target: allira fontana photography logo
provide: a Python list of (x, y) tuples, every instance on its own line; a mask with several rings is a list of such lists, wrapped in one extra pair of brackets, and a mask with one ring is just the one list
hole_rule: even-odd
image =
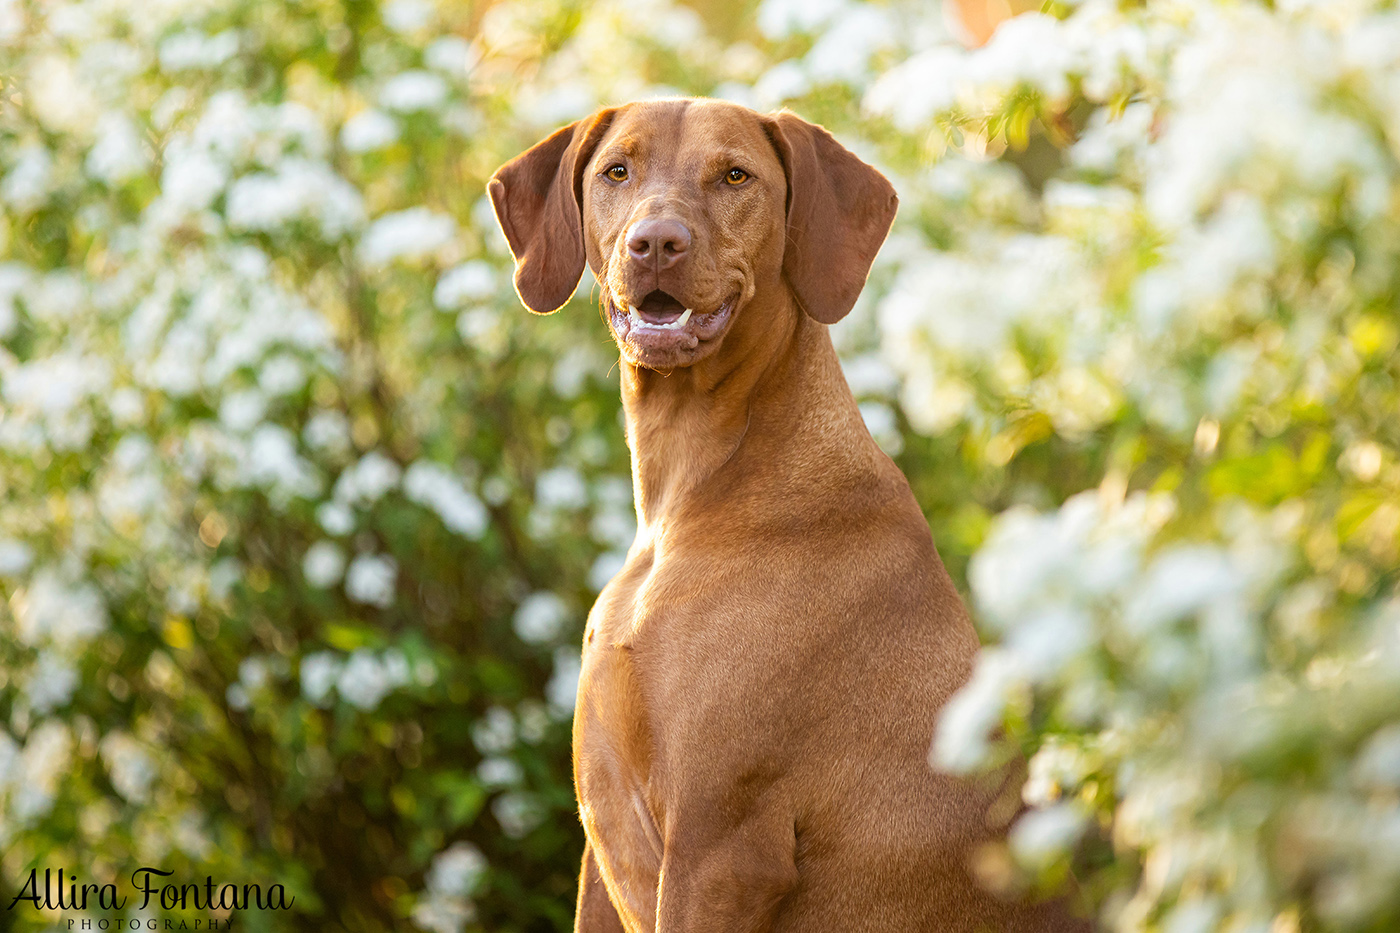
[[(140, 911), (211, 911), (221, 914), (248, 909), (269, 910), (288, 910), (296, 902), (280, 882), (219, 883), (208, 875), (201, 881), (183, 882), (173, 878), (173, 872), (151, 867), (140, 867), (131, 872), (129, 888), (115, 882), (99, 883), (83, 881), (76, 873), (37, 867), (31, 869), (19, 891), (6, 907), (13, 910), (27, 904), (37, 910), (82, 911), (117, 911), (129, 908)], [(226, 930), (231, 928), (232, 917), (205, 917), (191, 921), (171, 918), (94, 920), (72, 918), (66, 923), (69, 929), (183, 929)]]

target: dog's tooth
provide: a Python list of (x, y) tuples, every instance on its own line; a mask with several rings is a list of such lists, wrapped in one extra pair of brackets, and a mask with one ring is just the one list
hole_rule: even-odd
[(688, 322), (692, 314), (692, 309), (687, 308), (681, 316), (675, 321), (675, 326), (682, 327)]

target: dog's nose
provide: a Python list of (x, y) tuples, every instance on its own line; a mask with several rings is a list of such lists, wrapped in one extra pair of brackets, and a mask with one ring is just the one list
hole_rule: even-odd
[(678, 220), (668, 219), (649, 219), (636, 222), (628, 233), (627, 244), (629, 253), (634, 260), (650, 267), (665, 269), (675, 264), (683, 258), (691, 243), (691, 234), (687, 227)]

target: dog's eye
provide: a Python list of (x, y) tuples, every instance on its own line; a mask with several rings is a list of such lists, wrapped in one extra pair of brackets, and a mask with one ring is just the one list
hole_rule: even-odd
[(726, 182), (731, 185), (740, 185), (749, 179), (749, 174), (743, 170), (737, 167), (731, 169), (726, 173), (725, 178)]
[(625, 166), (619, 164), (611, 167), (605, 170), (604, 175), (609, 179), (615, 182), (622, 182), (628, 179), (628, 173)]

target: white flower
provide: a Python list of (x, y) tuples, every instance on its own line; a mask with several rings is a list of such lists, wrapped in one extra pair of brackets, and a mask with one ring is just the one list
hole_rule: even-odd
[(241, 712), (248, 710), (253, 705), (245, 687), (241, 683), (235, 682), (229, 685), (225, 692), (225, 701), (230, 709)]
[(384, 83), (378, 95), (380, 104), (388, 110), (399, 112), (427, 111), (441, 105), (448, 93), (448, 86), (438, 75), (422, 70), (411, 70), (397, 74)]
[[(392, 648), (382, 652), (381, 659), (389, 684), (395, 688), (409, 684), (414, 678), (414, 671), (402, 651), (398, 649)], [(432, 662), (426, 662), (430, 668)]]
[(342, 699), (361, 710), (374, 710), (393, 687), (384, 664), (369, 649), (358, 649), (350, 655), (336, 681), (336, 688)]
[(73, 744), (72, 735), (67, 725), (52, 718), (43, 721), (29, 733), (19, 760), (12, 768), (19, 773), (11, 783), (12, 789), (7, 816), (22, 825), (47, 812), (52, 807), (60, 780), (69, 764)]
[(860, 413), (870, 433), (884, 451), (893, 457), (903, 450), (903, 438), (899, 431), (895, 413), (888, 405), (880, 402), (862, 402), (859, 406)]
[(426, 28), (432, 21), (434, 9), (432, 4), (426, 0), (392, 0), (381, 8), (381, 16), (385, 24), (391, 29), (400, 33), (412, 33)]
[(1009, 633), (1005, 645), (1016, 654), (1019, 663), (1029, 675), (1038, 679), (1047, 679), (1058, 674), (1075, 659), (1092, 647), (1094, 634), (1091, 620), (1085, 612), (1077, 607), (1052, 606), (1031, 615), (1021, 622)]
[(208, 581), (210, 597), (216, 602), (221, 602), (228, 599), (233, 587), (242, 577), (242, 571), (237, 560), (230, 557), (226, 557), (219, 560), (210, 567)]
[(304, 557), (302, 566), (304, 576), (311, 585), (320, 588), (326, 588), (336, 583), (340, 579), (345, 567), (345, 558), (343, 553), (334, 543), (327, 541), (318, 541), (309, 548)]
[(210, 37), (194, 29), (171, 36), (160, 44), (159, 57), (162, 70), (171, 74), (189, 70), (214, 69), (228, 61), (239, 51), (239, 34), (234, 30), (226, 30)]
[(894, 21), (886, 9), (872, 5), (852, 5), (843, 11), (838, 18), (813, 46), (805, 57), (808, 74), (818, 81), (859, 83), (867, 74), (871, 59), (879, 51), (895, 45), (898, 37)]
[(370, 451), (355, 464), (342, 473), (335, 486), (334, 494), (337, 501), (350, 504), (375, 503), (389, 491), (398, 486), (402, 475), (402, 470), (394, 461), (378, 451)]
[(303, 657), (300, 666), (300, 678), (302, 694), (312, 703), (319, 706), (324, 705), (341, 672), (342, 662), (333, 652), (323, 651)]
[(929, 762), (936, 767), (959, 773), (969, 772), (984, 765), (990, 749), (989, 736), (999, 722), (1011, 690), (1022, 676), (1014, 657), (1001, 648), (987, 648), (980, 654), (972, 677), (948, 702), (940, 714)]
[(1022, 789), (1022, 800), (1032, 807), (1045, 807), (1073, 792), (1083, 778), (1088, 766), (1080, 750), (1061, 741), (1052, 738), (1033, 755), (1028, 763), (1028, 777)]
[(52, 157), (47, 148), (38, 143), (28, 143), (20, 147), (14, 163), (0, 180), (0, 200), (21, 213), (32, 211), (41, 205), (48, 195), (52, 171)]
[(430, 43), (424, 51), (424, 61), (430, 68), (451, 76), (463, 76), (474, 67), (481, 57), (477, 47), (456, 36), (445, 36)]
[(323, 503), (317, 507), (316, 515), (318, 523), (328, 534), (340, 536), (346, 535), (354, 530), (356, 523), (354, 513), (347, 507), (340, 503), (332, 501)]
[(521, 838), (533, 830), (545, 818), (544, 808), (535, 796), (513, 790), (499, 796), (492, 802), (491, 809), (502, 829), (508, 837), (515, 839)]
[(415, 906), (412, 915), (414, 923), (421, 928), (436, 933), (462, 933), (465, 925), (475, 919), (476, 914), (474, 905), (464, 899), (429, 897), (419, 901)]
[(305, 367), (293, 356), (286, 354), (278, 354), (265, 361), (259, 371), (258, 376), (259, 388), (272, 397), (284, 396), (295, 392), (305, 385), (307, 376)]
[(1060, 803), (1041, 809), (1033, 810), (1023, 815), (1012, 829), (1009, 839), (1012, 852), (1018, 862), (1028, 867), (1042, 869), (1057, 859), (1065, 857), (1082, 833), (1086, 822), (1084, 815), (1070, 803)]
[(1353, 777), (1360, 786), (1381, 790), (1400, 790), (1400, 723), (1393, 723), (1376, 732), (1364, 745), (1353, 767)]
[(65, 417), (89, 397), (95, 396), (110, 388), (110, 365), (106, 360), (67, 350), (45, 357), (41, 357), (9, 371), (0, 385), (0, 393), (15, 409), (28, 409), (42, 416), (51, 425), (61, 425)]
[(255, 656), (244, 658), (239, 664), (239, 683), (251, 693), (260, 690), (268, 684), (272, 674), (271, 666), (266, 658)]
[(349, 449), (351, 441), (348, 419), (340, 412), (332, 410), (319, 410), (309, 418), (303, 430), (303, 438), (306, 444), (313, 449), (322, 451), (341, 452)]
[(627, 558), (627, 552), (620, 550), (613, 550), (599, 555), (591, 566), (587, 578), (588, 585), (596, 592), (600, 592), (625, 566)]
[(355, 601), (385, 608), (393, 604), (395, 583), (397, 575), (397, 562), (386, 555), (361, 554), (352, 561), (346, 575), (345, 589), (349, 598)]
[(1181, 546), (1166, 550), (1155, 558), (1124, 612), (1123, 622), (1126, 629), (1136, 634), (1143, 634), (1164, 624), (1194, 614), (1209, 605), (1237, 592), (1243, 580), (1231, 566), (1227, 554), (1215, 548), (1199, 546)]
[(435, 856), (425, 878), (428, 890), (436, 894), (453, 897), (465, 897), (473, 894), (487, 867), (487, 860), (476, 847), (467, 842), (457, 842)]
[(225, 212), (231, 228), (242, 231), (272, 231), (298, 220), (312, 220), (316, 222), (324, 239), (335, 239), (361, 226), (365, 219), (363, 202), (357, 190), (323, 163), (298, 157), (290, 157), (280, 161), (275, 171), (254, 173), (239, 178), (228, 189)]
[(22, 542), (6, 538), (0, 538), (0, 577), (15, 578), (24, 573), (32, 563), (33, 555), (32, 549)]
[(581, 474), (571, 466), (561, 466), (541, 472), (536, 480), (535, 499), (537, 506), (544, 509), (578, 509), (586, 505), (588, 500), (587, 486)]
[(569, 617), (568, 607), (560, 597), (548, 591), (539, 591), (528, 596), (522, 601), (516, 611), (513, 624), (516, 634), (524, 641), (537, 644), (551, 641), (558, 636)]
[(16, 603), (16, 632), (22, 642), (28, 645), (36, 645), (46, 641), (62, 646), (75, 646), (83, 644), (105, 629), (108, 622), (107, 609), (97, 589), (90, 584), (65, 582), (52, 568), (43, 568), (35, 574), (29, 586)]
[(970, 55), (967, 61), (967, 79), (981, 91), (1008, 92), (1024, 83), (1054, 101), (1063, 98), (1069, 91), (1068, 74), (1077, 68), (1077, 48), (1064, 37), (1066, 29), (1057, 18), (1033, 11), (1003, 21), (987, 44)]
[(770, 39), (782, 39), (794, 33), (814, 33), (848, 6), (845, 0), (764, 0), (758, 7), (757, 20), (761, 32)]
[(1201, 900), (1185, 900), (1179, 903), (1171, 910), (1162, 927), (1164, 933), (1211, 933), (1219, 928), (1220, 906), (1216, 898), (1206, 897)]
[(775, 65), (763, 74), (754, 84), (753, 93), (756, 103), (763, 107), (772, 107), (780, 105), (784, 102), (805, 95), (811, 87), (811, 80), (798, 61), (788, 60)]
[(562, 647), (555, 650), (553, 661), (553, 672), (546, 686), (545, 695), (551, 706), (557, 711), (570, 714), (576, 706), (579, 681), (581, 673), (581, 657), (577, 648)]
[(628, 502), (627, 506), (602, 508), (595, 512), (589, 526), (590, 534), (594, 540), (617, 549), (615, 553), (624, 553), (635, 539), (637, 528), (635, 513)]
[(480, 539), (488, 528), (489, 517), (485, 507), (477, 497), (466, 489), (459, 479), (439, 465), (425, 460), (419, 460), (410, 466), (403, 478), (404, 495), (412, 501), (431, 509), (439, 516), (446, 527), (471, 539)]
[(1154, 115), (1152, 105), (1142, 102), (1128, 104), (1120, 113), (1115, 115), (1109, 110), (1095, 110), (1084, 131), (1069, 151), (1071, 160), (1077, 166), (1102, 172), (1111, 171), (1119, 160), (1142, 149), (1146, 140), (1150, 139), (1150, 130)]
[(219, 419), (231, 432), (247, 432), (262, 421), (266, 414), (267, 400), (263, 394), (253, 389), (231, 393), (222, 400), (219, 410)]
[(43, 714), (68, 704), (79, 682), (78, 672), (69, 660), (51, 651), (41, 651), (25, 683), (24, 693), (33, 712)]
[(456, 329), (463, 342), (480, 347), (490, 347), (497, 344), (494, 339), (499, 333), (501, 319), (496, 309), (489, 307), (479, 307), (461, 311), (456, 320)]
[(161, 203), (176, 214), (205, 210), (221, 194), (228, 180), (228, 169), (202, 150), (191, 150), (188, 146), (171, 144), (165, 151), (161, 183)]
[(518, 763), (512, 759), (501, 757), (489, 757), (482, 760), (478, 766), (477, 773), (478, 778), (484, 786), (491, 788), (512, 786), (521, 782), (523, 778), (523, 772)]
[(396, 141), (400, 134), (398, 123), (394, 118), (375, 108), (368, 108), (351, 117), (342, 127), (340, 135), (341, 142), (345, 149), (354, 153), (366, 153), (386, 147)]
[(551, 126), (579, 118), (597, 108), (598, 102), (586, 84), (578, 81), (543, 87), (529, 84), (518, 87), (516, 102), (516, 115), (532, 125)]
[(918, 53), (880, 75), (868, 91), (862, 105), (870, 112), (889, 115), (897, 127), (906, 132), (911, 132), (925, 125), (938, 113), (951, 109), (957, 101), (958, 88), (965, 66), (965, 52), (949, 46), (939, 46)]
[(109, 395), (108, 404), (109, 410), (114, 421), (119, 425), (125, 427), (132, 426), (141, 420), (146, 414), (145, 402), (140, 391), (130, 386), (126, 386), (116, 390)]
[(121, 732), (113, 732), (104, 737), (100, 745), (100, 751), (114, 786), (122, 796), (133, 802), (141, 802), (145, 800), (157, 775), (156, 763), (146, 749), (128, 734)]
[(452, 268), (440, 277), (433, 293), (434, 303), (442, 310), (454, 310), (469, 302), (490, 298), (494, 295), (496, 288), (496, 271), (490, 263), (478, 259)]
[(889, 362), (874, 353), (867, 353), (858, 356), (843, 358), (841, 362), (843, 373), (852, 392), (857, 398), (870, 395), (889, 396), (897, 390), (899, 382), (898, 374), (891, 369)]
[(31, 64), (24, 86), (27, 108), (49, 131), (87, 135), (97, 116), (99, 104), (87, 75), (81, 74), (74, 61), (67, 56), (59, 54), (44, 54)]
[(509, 710), (499, 706), (493, 706), (488, 709), (483, 717), (473, 724), (471, 732), (473, 742), (479, 752), (485, 755), (499, 755), (509, 750), (515, 743), (515, 721)]
[(314, 495), (320, 488), (320, 481), (308, 463), (297, 454), (292, 434), (280, 425), (264, 423), (255, 429), (250, 439), (246, 456), (239, 464), (240, 479), (245, 483), (266, 488), (277, 498), (299, 497), (304, 498)]
[(369, 266), (384, 266), (396, 260), (415, 259), (432, 253), (452, 240), (456, 232), (456, 225), (452, 218), (423, 207), (415, 207), (383, 215), (373, 221), (361, 237), (358, 250), (361, 259)]
[(121, 113), (107, 112), (100, 117), (96, 128), (97, 137), (85, 161), (86, 170), (93, 177), (110, 184), (118, 184), (144, 171), (148, 166), (149, 158), (136, 127), (129, 117)]

